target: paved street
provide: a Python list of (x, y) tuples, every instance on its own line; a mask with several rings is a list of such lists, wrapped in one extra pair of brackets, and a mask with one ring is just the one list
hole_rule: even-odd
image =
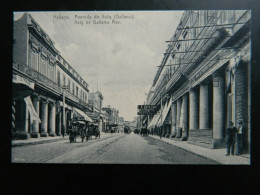
[(204, 158), (157, 139), (150, 136), (143, 137), (134, 133), (128, 134), (117, 133), (113, 134), (103, 134), (100, 139), (93, 139), (82, 143), (78, 137), (77, 143), (71, 143), (67, 140), (63, 140), (55, 142), (43, 144), (21, 146), (12, 148), (12, 162), (25, 163), (87, 163), (124, 164), (216, 164), (214, 161)]

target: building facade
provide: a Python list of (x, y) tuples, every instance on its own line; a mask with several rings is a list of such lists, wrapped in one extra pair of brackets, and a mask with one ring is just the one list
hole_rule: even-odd
[(115, 108), (113, 108), (109, 106), (105, 107), (103, 107), (102, 110), (106, 112), (108, 119), (107, 117), (106, 128), (105, 126), (106, 131), (111, 131), (111, 129), (118, 129), (119, 121), (119, 111)]
[(236, 125), (239, 120), (243, 121), (244, 130), (243, 135), (243, 140), (244, 152), (250, 152), (251, 112), (251, 87), (250, 83), (251, 73), (251, 67), (250, 63), (251, 57), (251, 38), (250, 31), (251, 12), (248, 10), (218, 10), (202, 11), (190, 10), (184, 12), (176, 31), (170, 40), (166, 41), (168, 46), (157, 72), (147, 98), (147, 104), (154, 105), (160, 105), (159, 111), (148, 117), (148, 128), (153, 131), (160, 132), (165, 136), (186, 141), (191, 144), (212, 148), (218, 148), (225, 147), (226, 129), (230, 120)]
[(93, 107), (93, 111), (87, 113), (92, 119), (98, 123), (99, 129), (100, 131), (104, 131), (104, 124), (103, 124), (105, 121), (103, 117), (102, 116), (102, 112), (103, 96), (101, 92), (99, 91), (95, 91), (97, 92), (89, 93), (89, 101), (88, 99), (89, 104)]
[(31, 95), (29, 96), (32, 101), (33, 107), (41, 121), (40, 123), (37, 121), (30, 122), (31, 112), (27, 108), (31, 106), (22, 99), (15, 101), (14, 106), (15, 112), (15, 116), (13, 132), (16, 136), (17, 139), (27, 139), (31, 137), (37, 138), (38, 137), (54, 136), (66, 133), (70, 120), (73, 116), (74, 108), (78, 109), (85, 112), (94, 110), (88, 103), (88, 96), (89, 92), (88, 85), (82, 78), (68, 63), (60, 54), (58, 50), (55, 48), (54, 43), (46, 33), (32, 17), (29, 13), (25, 13), (22, 17), (13, 22), (13, 76), (17, 75), (25, 80), (32, 82), (35, 86)]

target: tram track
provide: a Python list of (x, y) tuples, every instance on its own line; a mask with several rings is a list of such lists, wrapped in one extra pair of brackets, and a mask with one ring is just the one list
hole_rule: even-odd
[[(105, 144), (100, 147), (95, 151), (91, 151), (93, 152), (87, 156), (88, 157), (83, 158), (76, 163), (80, 163), (84, 162), (87, 158), (91, 158), (93, 161), (93, 157), (92, 156), (97, 153), (101, 154), (99, 155), (104, 154), (102, 153), (106, 151), (102, 151), (103, 147), (104, 148), (112, 144), (121, 138), (125, 136), (126, 135), (122, 136), (116, 138), (112, 141)], [(102, 152), (100, 153), (99, 153), (100, 151)]]
[[(92, 141), (94, 142), (89, 142), (88, 144), (84, 144), (74, 147), (70, 150), (65, 152), (61, 152), (50, 157), (43, 159), (37, 162), (41, 163), (71, 163), (70, 159), (66, 162), (67, 161), (62, 158), (66, 159), (66, 156), (80, 156), (81, 152), (85, 149), (87, 152), (82, 153), (82, 155), (87, 156), (83, 158), (87, 158), (89, 154), (87, 153), (91, 153), (92, 154), (96, 152), (95, 147), (98, 147), (100, 144), (103, 148), (104, 146), (110, 143), (113, 143), (113, 140), (112, 142), (110, 141), (114, 139), (116, 140), (122, 137), (122, 136), (118, 135), (120, 136), (115, 135), (117, 136), (107, 137), (106, 137), (102, 139), (96, 139)], [(78, 160), (80, 161), (75, 160), (73, 161), (72, 159), (72, 163), (78, 163), (82, 162), (82, 159)], [(92, 149), (94, 150), (92, 152), (91, 148)], [(103, 144), (101, 143), (105, 143), (105, 145)], [(91, 151), (88, 151), (86, 150), (90, 150)], [(64, 161), (66, 161), (65, 162), (61, 162)], [(72, 142), (71, 144), (73, 144)]]

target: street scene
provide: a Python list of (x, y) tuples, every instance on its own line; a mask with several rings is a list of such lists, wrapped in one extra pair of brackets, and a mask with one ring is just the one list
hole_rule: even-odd
[(77, 142), (74, 144), (70, 144), (67, 139), (47, 144), (42, 144), (22, 146), (13, 148), (13, 162), (40, 163), (102, 163), (113, 164), (117, 163), (124, 164), (198, 164), (220, 164), (212, 160), (196, 155), (172, 145), (166, 143), (153, 138), (152, 136), (142, 137), (133, 133), (128, 135), (126, 134), (118, 133), (116, 134), (106, 134), (99, 139), (94, 139), (87, 142)]
[(146, 164), (247, 165), (251, 164), (251, 33), (250, 25), (251, 19), (251, 10), (190, 10), (176, 11), (99, 11), (13, 12), (12, 112), (11, 147), (11, 163), (78, 164)]

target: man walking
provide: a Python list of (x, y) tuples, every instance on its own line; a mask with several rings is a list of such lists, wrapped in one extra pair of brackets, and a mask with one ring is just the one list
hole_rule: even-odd
[(236, 155), (241, 155), (243, 151), (243, 146), (242, 148), (243, 142), (243, 124), (241, 120), (239, 122), (238, 120), (237, 135), (237, 146)]
[(230, 155), (230, 148), (231, 150), (231, 154), (234, 155), (234, 151), (235, 137), (237, 130), (233, 125), (233, 122), (230, 121), (229, 123), (229, 127), (227, 129), (227, 152), (226, 156)]

